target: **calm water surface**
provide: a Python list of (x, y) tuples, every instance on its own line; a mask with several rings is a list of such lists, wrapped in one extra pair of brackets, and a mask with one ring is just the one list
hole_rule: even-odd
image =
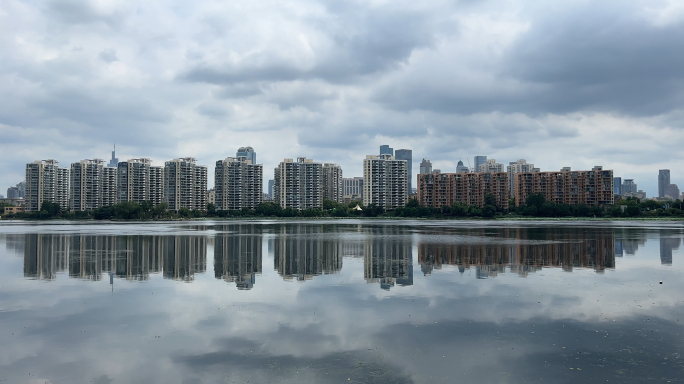
[(0, 223), (0, 383), (503, 383), (684, 382), (684, 249), (680, 249), (684, 230), (682, 223), (533, 222), (351, 221), (271, 221), (148, 223)]

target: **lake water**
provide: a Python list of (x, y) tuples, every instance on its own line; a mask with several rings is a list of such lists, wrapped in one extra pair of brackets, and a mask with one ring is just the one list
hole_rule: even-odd
[(159, 223), (0, 223), (0, 383), (511, 383), (684, 382), (684, 271), (683, 224), (671, 222), (560, 222), (390, 221), (306, 221), (169, 222)]

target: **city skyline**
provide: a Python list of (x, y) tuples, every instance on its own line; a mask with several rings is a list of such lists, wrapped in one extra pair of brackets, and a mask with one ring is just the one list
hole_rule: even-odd
[(524, 158), (546, 171), (568, 166), (586, 170), (599, 163), (622, 177), (636, 180), (649, 197), (657, 195), (657, 170), (672, 169), (672, 182), (681, 184), (684, 155), (678, 150), (684, 137), (680, 87), (672, 86), (684, 79), (679, 53), (684, 37), (684, 12), (676, 2), (629, 1), (532, 3), (516, 0), (494, 6), (491, 2), (458, 2), (425, 4), (372, 2), (347, 5), (305, 0), (266, 6), (258, 0), (235, 9), (231, 4), (212, 4), (202, 1), (185, 4), (183, 13), (169, 7), (125, 2), (107, 4), (98, 2), (6, 4), (0, 17), (3, 24), (0, 106), (0, 184), (2, 193), (23, 179), (23, 165), (36, 159), (59, 159), (64, 165), (95, 157), (107, 159), (115, 141), (119, 158), (150, 157), (155, 163), (192, 154), (201, 165), (234, 155), (233, 148), (250, 145), (259, 152), (259, 163), (266, 165), (264, 178), (272, 179), (272, 165), (293, 154), (340, 164), (348, 176), (361, 176), (357, 158), (376, 153), (379, 145), (413, 149), (413, 169), (424, 156), (431, 159), (436, 170), (453, 171), (459, 158), (466, 164), (479, 154), (506, 163)]

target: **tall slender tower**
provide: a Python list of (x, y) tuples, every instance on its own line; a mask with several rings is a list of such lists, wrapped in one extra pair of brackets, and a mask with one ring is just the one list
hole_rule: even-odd
[(660, 171), (659, 169), (658, 182), (658, 197), (662, 198), (665, 197), (666, 190), (669, 185), (670, 185), (670, 170), (668, 169), (661, 169)]

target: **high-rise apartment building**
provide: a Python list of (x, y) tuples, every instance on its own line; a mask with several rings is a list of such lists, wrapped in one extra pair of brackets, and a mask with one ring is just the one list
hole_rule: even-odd
[(117, 171), (117, 186), (116, 191), (118, 203), (132, 201), (140, 203), (144, 201), (150, 201), (155, 205), (161, 204), (163, 192), (163, 167), (152, 167), (150, 158), (141, 158), (137, 159), (130, 159), (124, 162), (118, 162)]
[(669, 185), (671, 184), (670, 179), (670, 170), (668, 169), (661, 169), (660, 171), (659, 169), (658, 182), (658, 197), (662, 198), (665, 197), (666, 190)]
[(496, 163), (496, 159), (488, 159), (482, 164), (480, 164), (476, 171), (478, 172), (485, 173), (500, 172), (504, 172), (504, 167), (502, 163)]
[(248, 147), (241, 147), (237, 150), (235, 158), (243, 157), (243, 156), (250, 160), (252, 164), (256, 165), (257, 164), (256, 159), (256, 153), (252, 147), (250, 146), (246, 146)]
[(351, 178), (343, 178), (343, 196), (351, 196), (353, 195), (362, 196), (363, 192), (363, 177), (355, 177)]
[(420, 164), (419, 174), (431, 174), (432, 172), (432, 165), (429, 159), (427, 158), (423, 158)]
[(492, 194), (495, 198), (497, 207), (505, 209), (509, 208), (508, 174), (504, 172), (474, 173), (436, 173), (419, 175), (418, 202), (423, 206), (438, 208), (450, 206), (457, 202), (477, 206), (481, 208), (485, 206), (485, 195)]
[(196, 159), (189, 157), (175, 159), (165, 162), (163, 181), (163, 196), (164, 202), (168, 204), (168, 209), (176, 211), (185, 208), (192, 210), (207, 210), (207, 205), (206, 201), (207, 181), (207, 166), (196, 165)]
[(614, 177), (613, 179), (614, 191), (613, 193), (617, 195), (622, 195), (622, 178), (620, 177)]
[(311, 208), (321, 208), (323, 201), (323, 164), (304, 157), (300, 157), (295, 161), (288, 159), (284, 159), (274, 171), (274, 199), (283, 209), (290, 208), (297, 210), (303, 210)]
[(610, 205), (614, 203), (613, 192), (613, 170), (603, 170), (601, 166), (596, 166), (590, 171), (572, 171), (567, 167), (559, 172), (526, 172), (517, 174), (516, 187), (516, 206), (523, 205), (531, 193), (542, 194), (550, 202), (557, 204), (563, 204), (576, 205), (581, 204), (594, 206), (599, 205)]
[(112, 179), (105, 177), (104, 164), (104, 160), (98, 159), (89, 159), (75, 163), (71, 163), (69, 197), (69, 205), (71, 211), (89, 211), (94, 210), (103, 206), (105, 201), (109, 203), (109, 195), (106, 199), (104, 194), (111, 192), (113, 186), (108, 184)]
[(260, 164), (253, 164), (251, 160), (244, 156), (239, 156), (235, 158), (230, 157), (216, 162), (215, 173), (215, 202), (217, 210), (240, 210), (244, 208), (253, 209), (257, 207), (262, 202), (263, 196), (263, 166)]
[(380, 155), (387, 155), (394, 156), (394, 149), (388, 145), (381, 145), (380, 148)]
[(408, 192), (409, 194), (413, 193), (412, 172), (412, 150), (408, 149), (397, 149), (395, 152), (395, 159), (400, 160), (406, 160), (408, 168)]
[(273, 190), (275, 181), (272, 179), (268, 181), (268, 191), (269, 199), (272, 200), (274, 199), (274, 194)]
[(483, 156), (481, 155), (479, 156), (475, 156), (474, 159), (474, 172), (479, 172), (480, 167), (481, 165), (486, 163), (487, 161), (487, 156)]
[(378, 156), (368, 155), (363, 163), (364, 173), (363, 198), (363, 204), (366, 205), (374, 204), (383, 208), (388, 207), (392, 208), (403, 207), (407, 203), (408, 195), (408, 168), (406, 160), (398, 160), (389, 155), (382, 155)]
[(58, 203), (62, 209), (68, 209), (69, 187), (69, 169), (60, 167), (58, 161), (50, 159), (28, 163), (26, 167), (26, 185), (25, 212), (39, 211), (44, 200), (54, 203)]
[(323, 163), (323, 198), (329, 200), (337, 202), (343, 202), (343, 172), (341, 166), (337, 164), (327, 163)]
[(507, 168), (509, 188), (509, 192), (511, 196), (515, 194), (515, 174), (523, 172), (540, 172), (539, 168), (535, 168), (533, 164), (528, 164), (525, 159), (520, 159), (515, 162), (510, 162)]

